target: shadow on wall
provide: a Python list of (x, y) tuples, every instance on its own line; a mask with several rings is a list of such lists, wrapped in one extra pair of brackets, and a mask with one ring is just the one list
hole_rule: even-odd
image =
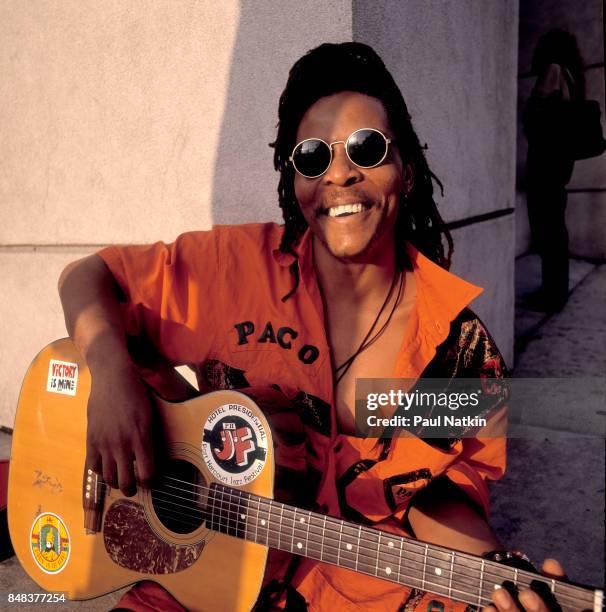
[(232, 58), (229, 81), (213, 179), (213, 223), (228, 224), (273, 220), (280, 222), (282, 218), (277, 195), (278, 174), (273, 170), (273, 149), (268, 146), (275, 138), (279, 97), (286, 83), (290, 67), (304, 53), (322, 42), (351, 40), (351, 3), (343, 2), (322, 3), (315, 0), (300, 6), (289, 2), (278, 11), (274, 2), (262, 0), (253, 2), (242, 2), (239, 23)]

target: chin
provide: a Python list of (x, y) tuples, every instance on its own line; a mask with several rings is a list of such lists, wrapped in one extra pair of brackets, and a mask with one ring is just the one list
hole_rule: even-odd
[(357, 242), (335, 244), (334, 241), (327, 241), (322, 238), (322, 242), (327, 251), (334, 257), (344, 262), (354, 262), (364, 260), (371, 251), (374, 240), (369, 240), (363, 242), (355, 241)]

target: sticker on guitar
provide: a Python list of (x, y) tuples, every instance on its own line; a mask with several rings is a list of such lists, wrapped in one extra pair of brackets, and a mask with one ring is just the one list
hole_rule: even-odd
[(51, 359), (49, 365), (47, 384), (46, 390), (49, 392), (58, 393), (72, 396), (76, 396), (78, 377), (78, 364)]
[(241, 486), (252, 482), (261, 472), (265, 465), (267, 445), (267, 436), (263, 424), (251, 410), (241, 404), (227, 404), (220, 406), (210, 413), (205, 423), (202, 444), (202, 453), (205, 464), (212, 475), (219, 481), (230, 486)]
[(30, 532), (31, 551), (37, 565), (46, 573), (55, 574), (65, 568), (70, 556), (70, 538), (65, 524), (57, 514), (47, 512), (41, 514), (34, 520)]

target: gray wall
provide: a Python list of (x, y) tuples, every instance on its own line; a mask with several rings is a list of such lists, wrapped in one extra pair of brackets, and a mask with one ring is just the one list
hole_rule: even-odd
[(269, 0), (213, 2), (155, 0), (151, 2), (73, 0), (33, 3), (8, 0), (0, 3), (0, 136), (3, 149), (0, 158), (0, 268), (3, 273), (3, 292), (0, 304), (0, 334), (3, 340), (0, 356), (0, 425), (12, 428), (20, 383), (32, 358), (49, 342), (66, 334), (55, 285), (61, 270), (70, 261), (90, 253), (110, 242), (170, 241), (187, 229), (205, 229), (216, 223), (279, 219), (271, 149), (266, 145), (274, 139), (278, 99), (293, 61), (310, 48), (327, 40), (351, 40), (351, 3), (345, 0), (276, 3)]
[(120, 1), (65, 0), (59, 3), (28, 3), (6, 0), (0, 6), (0, 128), (4, 148), (0, 161), (0, 206), (4, 222), (0, 230), (0, 264), (4, 278), (0, 317), (3, 349), (0, 353), (0, 425), (12, 427), (20, 381), (31, 359), (44, 344), (65, 334), (55, 283), (64, 264), (107, 243), (170, 240), (183, 230), (223, 223), (279, 219), (271, 148), (277, 117), (277, 101), (293, 61), (321, 41), (361, 40), (376, 47), (402, 87), (422, 142), (428, 142), (430, 166), (445, 184), (446, 195), (438, 201), (445, 219), (466, 223), (455, 231), (454, 271), (487, 288), (475, 305), (511, 364), (513, 304), (513, 214), (479, 222), (477, 215), (505, 212), (513, 206), (515, 141), (514, 120), (518, 3), (465, 0), (386, 2), (336, 1), (172, 2), (124, 3)]
[[(585, 0), (581, 2), (574, 0), (520, 0), (518, 118), (525, 102), (529, 96), (536, 78), (529, 74), (533, 50), (540, 36), (553, 28), (561, 28), (573, 33), (576, 37), (587, 68), (585, 73), (588, 98), (600, 100), (603, 128), (606, 135), (604, 76), (604, 46), (603, 3), (599, 0)], [(568, 186), (568, 204), (566, 218), (570, 241), (569, 250), (571, 255), (606, 261), (606, 153), (600, 157), (576, 162), (572, 178)], [(516, 235), (516, 255), (526, 253), (530, 245), (530, 238), (524, 189), (524, 179), (527, 144), (518, 119)]]

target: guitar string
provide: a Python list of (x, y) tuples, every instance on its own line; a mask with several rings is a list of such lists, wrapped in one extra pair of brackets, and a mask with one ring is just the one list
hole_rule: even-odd
[[(242, 497), (242, 493), (248, 494), (236, 489), (233, 490), (239, 495), (235, 495), (227, 488), (221, 488), (214, 489), (214, 491), (221, 491), (222, 496), (226, 495), (237, 500), (228, 504), (241, 507), (240, 500), (248, 500), (260, 502), (266, 505), (282, 504), (286, 509), (289, 506), (265, 498), (261, 496), (255, 496), (251, 498)], [(213, 489), (205, 485), (199, 485), (168, 476), (166, 479), (188, 484), (207, 492), (208, 499)], [(457, 556), (472, 563), (481, 564), (482, 560), (474, 556), (459, 551), (455, 551)], [(534, 573), (523, 570), (518, 570), (519, 576), (525, 576), (534, 580), (537, 576), (549, 581), (552, 579)], [(424, 548), (424, 545), (412, 539), (401, 536), (395, 536), (396, 539), (401, 538), (407, 545), (411, 545), (418, 548)], [(492, 566), (496, 569), (501, 570), (508, 567), (497, 563), (484, 560), (484, 564), (488, 567)], [(572, 589), (587, 590), (580, 587), (556, 580), (556, 584)], [(326, 518), (338, 526), (341, 522), (340, 519), (326, 515)], [(424, 555), (424, 553), (416, 553), (429, 558), (444, 560), (438, 555)], [(297, 511), (301, 512), (312, 512), (292, 507), (291, 513)], [(451, 551), (445, 549), (442, 555), (450, 555)], [(389, 533), (378, 530), (373, 530), (375, 533), (388, 534)], [(325, 515), (315, 513), (316, 517), (323, 519)], [(183, 491), (184, 489), (168, 485), (177, 490)], [(365, 540), (374, 545), (377, 543), (373, 540)], [(351, 525), (352, 529), (357, 529), (355, 525)], [(501, 573), (493, 575), (501, 577)], [(232, 512), (237, 514), (237, 510)], [(432, 545), (436, 549), (436, 545)]]
[[(484, 596), (479, 593), (478, 594), (454, 587), (448, 587), (444, 584), (434, 582), (428, 578), (422, 580), (423, 587), (438, 587), (442, 589), (448, 589), (451, 596), (456, 596), (456, 593), (460, 593), (467, 597), (473, 597), (473, 602), (468, 603), (478, 603), (479, 598), (481, 603), (488, 603), (490, 600)], [(280, 548), (280, 535), (272, 534), (267, 528), (267, 545), (270, 546), (269, 540), (273, 535), (273, 538), (278, 538), (277, 546), (272, 546)], [(232, 527), (231, 528), (220, 521), (219, 521), (219, 527), (226, 527), (226, 534), (229, 535), (229, 529), (236, 529)], [(363, 572), (372, 576), (380, 576), (377, 572), (374, 573), (367, 570)], [(243, 530), (241, 529), (240, 531), (244, 531), (246, 535), (248, 531), (245, 525)], [(413, 580), (421, 580), (413, 576), (408, 576)], [(356, 563), (358, 571), (362, 571), (359, 568), (359, 564)], [(190, 524), (190, 521), (184, 521), (182, 522)], [(216, 521), (211, 521), (212, 524), (215, 525)], [(395, 580), (388, 577), (388, 580), (394, 581)], [(397, 575), (401, 576), (400, 571)], [(347, 567), (347, 566), (343, 564), (343, 567)], [(257, 541), (257, 543), (263, 543), (258, 541)], [(197, 523), (196, 526), (200, 526)], [(214, 528), (213, 531), (217, 531)], [(220, 528), (218, 532), (221, 532)]]
[[(441, 587), (441, 589), (445, 590), (444, 595), (449, 596), (453, 596), (454, 593), (458, 593), (469, 594), (470, 597), (473, 597), (473, 601), (468, 601), (468, 603), (472, 603), (477, 604), (483, 601), (489, 604), (490, 600), (481, 594), (486, 590), (491, 592), (493, 589), (488, 588), (488, 584), (486, 589), (481, 589), (478, 593), (478, 591), (471, 593), (463, 589), (459, 589), (455, 587), (452, 587), (452, 585), (448, 586), (442, 583), (437, 583), (427, 578), (422, 579), (409, 574), (408, 576), (413, 580), (421, 580), (423, 589), (428, 585)], [(280, 548), (280, 535), (277, 536), (278, 540), (276, 545), (270, 544), (270, 540), (272, 536), (275, 540), (276, 535), (271, 533), (267, 527), (267, 536), (266, 538), (268, 546), (276, 547)], [(364, 563), (364, 565), (368, 565), (368, 567), (376, 567), (375, 571), (371, 571), (365, 570), (364, 573), (373, 576), (379, 576), (378, 567), (375, 563), (369, 564)], [(234, 527), (230, 527), (222, 522), (223, 521), (218, 521), (220, 527), (226, 527), (226, 532), (229, 536), (229, 529), (236, 530), (238, 529)], [(244, 526), (240, 528), (240, 532), (244, 532), (246, 534), (244, 537), (248, 537), (248, 524), (244, 524)], [(324, 548), (323, 544), (320, 553), (320, 561), (327, 561), (327, 559), (322, 558), (324, 553), (323, 549)], [(290, 537), (294, 539), (294, 533), (290, 535), (291, 536), (286, 535), (287, 538)], [(564, 603), (562, 598), (560, 596), (559, 599), (560, 603)], [(467, 583), (462, 585), (467, 587), (472, 586)], [(309, 553), (309, 546), (305, 546), (308, 553)], [(356, 569), (360, 570), (358, 563)], [(378, 563), (378, 558), (373, 560)], [(401, 572), (398, 572), (398, 576), (401, 576)], [(442, 579), (446, 580), (448, 577), (446, 576)], [(388, 580), (394, 580), (387, 577)], [(319, 553), (315, 552), (316, 556)], [(413, 585), (409, 585), (410, 587), (415, 586)], [(214, 525), (215, 521), (212, 521)], [(314, 554), (313, 550), (311, 554)], [(528, 584), (523, 586), (529, 586)], [(456, 574), (457, 572), (452, 573)], [(230, 504), (233, 502), (229, 502)], [(297, 524), (295, 523), (293, 526)], [(314, 544), (318, 544), (317, 542)], [(290, 548), (292, 549), (292, 545)], [(346, 565), (343, 566), (347, 567)]]
[[(470, 587), (476, 587), (477, 585), (473, 578), (467, 574), (456, 571), (446, 570), (453, 578), (458, 575), (467, 579), (467, 581), (460, 580), (461, 586)], [(384, 556), (388, 555), (397, 556), (390, 553), (383, 553), (379, 550), (376, 557), (368, 557), (363, 555), (372, 561), (372, 563), (362, 563), (365, 565), (376, 568), (374, 572), (370, 572), (370, 575), (378, 576), (379, 574), (377, 565), (379, 561), (379, 555)], [(245, 532), (248, 536), (249, 526), (246, 522), (242, 527), (234, 526), (230, 526), (219, 520), (218, 522), (220, 527), (225, 527), (229, 536), (229, 530)], [(294, 539), (295, 535), (294, 531), (297, 530), (307, 533), (305, 529), (297, 527), (297, 523), (293, 519), (293, 523), (292, 530), (292, 534), (285, 534), (285, 537)], [(312, 539), (311, 545), (321, 546), (320, 555), (320, 560), (326, 561), (328, 560), (322, 558), (324, 545), (322, 542), (314, 542)], [(481, 592), (488, 590), (492, 591), (487, 580), (486, 588), (482, 588), (480, 592), (474, 592), (473, 594), (476, 599), (481, 596)], [(265, 528), (268, 532), (266, 536), (267, 544), (269, 546), (274, 546), (274, 544), (270, 544), (270, 539), (273, 537), (268, 528)], [(428, 578), (423, 579), (407, 574), (414, 580), (420, 580), (426, 584), (430, 582)], [(565, 595), (564, 593), (558, 593), (558, 599), (560, 603), (564, 603)], [(219, 519), (224, 518), (225, 509), (223, 508), (218, 510), (219, 514)], [(280, 536), (272, 535), (275, 540), (277, 536), (277, 542), (276, 546), (280, 548)], [(445, 584), (433, 582), (433, 584), (441, 585), (445, 589), (449, 588)], [(483, 572), (484, 580), (491, 574), (488, 572)], [(231, 521), (237, 524), (239, 519), (228, 519), (228, 523)], [(306, 545), (306, 549), (309, 553), (310, 545), (309, 540)], [(542, 580), (540, 581), (547, 586), (550, 579), (546, 579), (548, 581)], [(451, 590), (456, 590), (462, 592), (466, 592), (460, 589), (455, 589), (451, 586)], [(527, 584), (521, 583), (521, 586), (530, 586), (530, 583)], [(412, 562), (420, 564), (422, 563), (413, 559)], [(449, 577), (448, 575), (443, 577), (443, 580), (447, 580)], [(593, 600), (588, 596), (588, 603)], [(398, 572), (398, 576), (402, 576), (402, 572)], [(233, 502), (227, 502), (231, 505), (236, 504)], [(288, 549), (293, 550), (292, 544)], [(579, 601), (576, 598), (572, 601)], [(499, 578), (504, 578), (500, 574)], [(242, 499), (246, 501), (246, 498), (239, 498)], [(380, 544), (379, 542), (375, 542), (375, 544)], [(234, 513), (237, 511), (232, 511), (230, 512)], [(420, 553), (412, 553), (416, 555)], [(470, 584), (469, 580), (473, 580)], [(477, 603), (475, 601), (470, 603)], [(217, 499), (216, 501), (222, 501)], [(199, 527), (199, 524), (195, 525)], [(316, 550), (315, 554), (318, 554)], [(380, 560), (384, 562), (384, 559)]]
[[(223, 496), (227, 495), (230, 497), (235, 497), (239, 502), (227, 502), (231, 505), (238, 505), (238, 507), (241, 507), (240, 501), (245, 500), (247, 499), (240, 496), (235, 496), (224, 489), (215, 489), (215, 491), (221, 491)], [(562, 587), (566, 586), (574, 588), (576, 590), (581, 588), (579, 587), (574, 587), (574, 585), (568, 585), (565, 583), (556, 582), (560, 585), (560, 594), (559, 596), (563, 595), (562, 591)], [(539, 576), (537, 574), (529, 574), (535, 581)], [(373, 546), (372, 550), (374, 551), (374, 546), (378, 543), (375, 541), (369, 540)], [(425, 555), (426, 558), (434, 558), (439, 559), (439, 557), (429, 555)], [(461, 559), (465, 558), (463, 553), (456, 553)], [(470, 561), (478, 563), (474, 557), (469, 557)], [(186, 483), (199, 488), (204, 488), (199, 485), (195, 485), (192, 483)], [(259, 502), (267, 504), (269, 502), (263, 502), (263, 498), (259, 498)], [(489, 576), (491, 573), (487, 572), (483, 572), (485, 577)], [(233, 527), (229, 527), (229, 525), (223, 525), (228, 529), (236, 529)], [(414, 553), (413, 551), (409, 551), (413, 554), (419, 554), (424, 557), (423, 553)], [(236, 519), (227, 519), (233, 521), (237, 523), (238, 519), (236, 516)], [(176, 504), (172, 504), (181, 507), (187, 507), (180, 504)], [(498, 574), (499, 579), (503, 578), (503, 574)], [(237, 514), (237, 511), (229, 511), (233, 514)], [(413, 542), (417, 547), (421, 547), (424, 545), (419, 545)], [(505, 569), (506, 566), (502, 566), (498, 569)], [(452, 572), (453, 576), (460, 572)], [(167, 477), (173, 480), (180, 480), (178, 479)], [(459, 574), (467, 577), (469, 577), (465, 574)], [(218, 498), (214, 498), (215, 501), (218, 501)], [(374, 557), (375, 562), (378, 557)], [(447, 555), (450, 553), (442, 553)], [(318, 515), (318, 517), (321, 516), (323, 517), (323, 515)], [(496, 574), (492, 573), (492, 575), (498, 575)], [(357, 539), (361, 542), (360, 538)], [(450, 574), (450, 570), (445, 570), (448, 571)], [(179, 481), (181, 482), (185, 482), (187, 481)], [(332, 517), (326, 517), (330, 519)], [(546, 582), (543, 579), (542, 582)], [(183, 488), (179, 490), (184, 490)], [(175, 497), (180, 497), (179, 495)], [(484, 563), (488, 566), (486, 562)], [(440, 569), (445, 569), (444, 567)], [(222, 500), (225, 502), (225, 499)], [(361, 548), (364, 550), (364, 547)], [(589, 594), (586, 595), (589, 597)], [(444, 561), (443, 559), (440, 560)], [(550, 581), (550, 579), (547, 580)]]
[[(224, 496), (237, 499), (237, 502), (228, 501), (229, 505), (237, 506), (241, 511), (241, 501), (256, 501), (259, 506), (257, 513), (260, 509), (260, 503), (269, 506), (271, 511), (271, 505), (277, 505), (277, 503), (269, 500), (265, 501), (265, 499), (259, 496), (255, 499), (250, 500), (245, 497), (237, 496), (224, 489), (214, 489), (200, 485), (198, 485), (172, 477), (166, 477), (166, 479), (185, 483), (191, 486), (202, 489), (207, 491), (207, 500), (211, 500), (211, 492), (215, 491), (212, 500), (217, 501), (225, 502)], [(551, 579), (546, 578), (536, 574), (519, 570), (517, 582), (509, 574), (505, 577), (500, 573), (484, 571), (483, 574), (485, 580), (491, 576), (496, 577), (500, 580), (504, 578), (510, 578), (513, 582), (522, 583), (523, 586), (528, 586), (531, 581), (539, 580), (548, 586)], [(378, 556), (374, 555), (375, 548), (378, 542), (376, 541), (365, 539), (365, 541), (370, 543), (373, 547), (366, 547), (362, 542), (362, 538), (358, 537), (359, 547), (364, 552), (365, 550), (372, 551), (373, 555), (372, 556), (362, 555), (378, 563)], [(560, 586), (560, 593), (558, 593), (558, 597), (560, 600), (568, 595), (568, 593), (562, 591), (562, 589), (571, 590), (569, 589), (580, 590), (581, 588), (558, 581), (555, 582)], [(429, 555), (415, 551), (409, 550), (409, 554), (414, 554), (419, 555), (425, 559), (436, 559), (443, 563), (447, 563), (449, 559), (443, 559), (436, 555)], [(469, 575), (442, 567), (436, 565), (435, 567), (429, 569), (434, 569), (438, 568), (446, 572), (453, 577), (457, 575), (473, 580)], [(478, 563), (478, 560), (474, 557), (466, 555), (463, 553), (456, 552), (456, 554), (460, 560), (465, 559), (474, 563)], [(404, 540), (407, 545), (411, 545), (417, 548), (424, 548), (424, 545), (413, 541), (414, 540)], [(219, 511), (219, 519), (221, 519), (221, 511), (225, 515), (225, 511), (235, 515), (241, 514), (236, 510), (226, 510), (222, 507)], [(222, 524), (219, 520), (219, 526), (228, 529), (237, 530), (237, 527), (231, 527), (227, 524)], [(526, 573), (531, 580), (527, 584), (524, 584), (521, 579)], [(177, 498), (182, 499), (190, 500), (181, 496), (178, 496), (165, 491), (159, 490), (162, 492)], [(174, 506), (188, 509), (188, 506), (184, 506), (183, 504), (175, 504), (174, 502), (166, 501)], [(223, 517), (228, 521), (232, 521), (237, 524), (239, 520), (238, 516), (234, 518)], [(292, 527), (293, 533), (289, 536), (294, 538), (294, 529), (300, 529), (293, 520), (293, 525)], [(588, 602), (593, 600), (593, 595), (590, 596), (585, 590), (582, 594), (586, 594)], [(395, 554), (387, 552), (382, 553), (378, 550), (377, 554), (396, 556)], [(187, 490), (182, 488), (178, 488), (171, 485), (167, 485), (182, 492), (187, 492)], [(498, 566), (494, 569), (502, 570), (507, 569), (512, 570), (506, 566)], [(323, 536), (324, 540), (330, 539), (336, 542), (337, 538), (328, 538), (324, 532)], [(220, 501), (216, 495), (219, 491), (224, 498)], [(491, 562), (485, 562), (485, 567), (491, 567)], [(444, 552), (443, 555), (450, 557), (451, 553), (449, 552)], [(109, 487), (106, 483), (101, 483), (101, 486)], [(294, 514), (297, 511), (293, 509), (288, 510)], [(384, 534), (387, 532), (379, 532), (377, 529), (377, 534)], [(394, 539), (398, 540), (401, 536), (395, 536)], [(324, 518), (324, 515), (318, 515), (316, 516)], [(385, 535), (379, 535), (379, 537), (388, 537)], [(421, 561), (412, 561), (420, 564)], [(339, 519), (334, 519), (339, 524)], [(328, 520), (334, 517), (326, 517)], [(189, 516), (193, 518), (192, 514), (187, 516)], [(192, 525), (194, 524), (189, 522), (187, 523)], [(160, 489), (152, 489), (157, 491)], [(202, 497), (202, 495), (198, 495), (198, 497)], [(199, 526), (197, 522), (195, 526)], [(360, 534), (365, 532), (361, 531)], [(443, 578), (446, 579), (447, 575)]]
[[(172, 477), (168, 476), (167, 475), (166, 480), (170, 480), (187, 484), (203, 490), (206, 492), (208, 499), (213, 488), (202, 485), (197, 485), (193, 483)], [(215, 491), (221, 491), (223, 495), (227, 495), (231, 498), (234, 498), (238, 501), (232, 502), (231, 500), (228, 504), (240, 507), (240, 500), (246, 500), (247, 498), (232, 494), (228, 489), (223, 488), (219, 489), (215, 489)], [(470, 555), (456, 551), (457, 556), (477, 565), (481, 564), (482, 560)], [(412, 539), (405, 538), (403, 541), (409, 546), (413, 546), (417, 548), (424, 548), (424, 545)], [(500, 571), (508, 567), (506, 566), (497, 564), (496, 562), (490, 562), (484, 561), (485, 567), (489, 567), (493, 566)], [(428, 555), (411, 551), (412, 554), (418, 554), (427, 559), (436, 559), (444, 562), (444, 559), (438, 555)], [(525, 575), (530, 579), (536, 579), (536, 577), (540, 575), (529, 572), (525, 572), (522, 570), (518, 570), (518, 574), (520, 577)], [(277, 503), (272, 500), (266, 500), (261, 496), (256, 496), (256, 500), (252, 499), (254, 501), (260, 502), (266, 505)], [(578, 587), (556, 580), (556, 583), (564, 587), (575, 589), (582, 589), (582, 587)], [(488, 576), (492, 575), (500, 578), (504, 577), (499, 573), (494, 573), (484, 572), (484, 576)], [(340, 520), (336, 518), (327, 516), (327, 520), (331, 520), (338, 525), (340, 524)], [(166, 485), (176, 490), (184, 491), (186, 490), (172, 485)], [(365, 541), (373, 545), (373, 549), (376, 542), (373, 540), (365, 539)], [(441, 555), (450, 556), (450, 551), (444, 551)], [(387, 534), (379, 530), (373, 530), (377, 533)], [(324, 518), (324, 515), (318, 515), (316, 516)], [(238, 490), (235, 490), (238, 494), (242, 492)], [(238, 521), (237, 516), (236, 519), (228, 519), (231, 520)], [(290, 512), (295, 512), (294, 507)], [(236, 514), (237, 514), (237, 511), (231, 511)], [(402, 536), (395, 536), (396, 539)], [(359, 542), (362, 539), (358, 537)], [(178, 498), (182, 496), (174, 496)], [(546, 578), (544, 580), (552, 580)], [(300, 513), (302, 511), (298, 509)]]
[[(400, 555), (394, 552), (393, 553), (388, 547), (387, 550), (382, 552), (380, 551), (378, 553), (384, 557), (386, 556), (395, 557), (396, 560), (400, 558)], [(171, 497), (185, 500), (189, 501), (187, 498), (173, 494), (165, 490), (161, 490), (161, 492)], [(176, 507), (186, 507), (181, 504), (177, 504), (168, 500), (163, 498), (161, 501), (172, 505)], [(307, 530), (297, 525), (293, 518), (293, 530), (305, 531)], [(228, 521), (232, 521), (237, 524), (240, 519), (241, 521), (241, 516), (234, 518), (227, 518)], [(417, 553), (416, 551), (412, 551), (412, 554), (417, 554), (422, 556), (426, 558), (431, 558), (431, 555), (422, 555), (422, 553)], [(187, 513), (183, 513), (187, 516), (193, 518), (198, 518), (200, 517)], [(322, 535), (318, 534), (314, 534), (311, 531), (311, 535), (316, 535), (322, 539)], [(230, 505), (236, 505), (236, 502), (231, 502), (231, 501), (227, 503)], [(369, 540), (365, 540), (373, 545), (377, 543)], [(237, 513), (239, 512), (236, 510), (231, 510), (228, 512)], [(420, 564), (422, 561), (413, 561)], [(238, 527), (234, 525), (233, 529), (237, 529)], [(387, 535), (383, 535), (379, 537), (388, 537)], [(468, 577), (466, 574), (460, 574), (463, 576)], [(167, 485), (172, 488), (176, 488), (171, 485)], [(240, 515), (242, 510), (240, 503)], [(167, 509), (166, 506), (163, 506), (163, 509)], [(487, 571), (484, 575), (489, 575)], [(190, 524), (194, 525), (194, 523), (188, 522)], [(453, 575), (457, 574), (456, 570)], [(200, 526), (197, 523), (196, 526)], [(291, 520), (290, 518), (286, 520)], [(333, 539), (332, 537), (328, 539)], [(362, 538), (357, 538), (360, 540)], [(182, 489), (177, 489), (180, 490)], [(244, 498), (239, 498), (242, 499)], [(309, 538), (304, 538), (307, 539)]]
[[(221, 491), (223, 496), (227, 495), (232, 498), (234, 498), (239, 501), (233, 502), (227, 502), (231, 505), (238, 506), (238, 508), (241, 508), (240, 500), (248, 500), (244, 497), (234, 495), (225, 489), (215, 489), (215, 491)], [(477, 564), (482, 562), (476, 558), (472, 556), (468, 556), (464, 553), (456, 552), (457, 556), (461, 559), (465, 559), (472, 562)], [(206, 488), (209, 492), (209, 498), (210, 496), (210, 492), (212, 489), (208, 487), (204, 487), (200, 485), (196, 485), (192, 483), (188, 483), (185, 481), (171, 477), (167, 477), (167, 479), (186, 483), (186, 484), (190, 484), (198, 488)], [(434, 555), (426, 555), (423, 553), (418, 553), (413, 551), (409, 551), (413, 554), (417, 554), (429, 559), (438, 559), (442, 561), (446, 560), (438, 556)], [(423, 545), (416, 542), (412, 540), (406, 540), (406, 542), (418, 548), (423, 548)], [(484, 572), (484, 576), (498, 576), (499, 578), (503, 578), (503, 575), (499, 573)], [(575, 589), (579, 589), (582, 587), (575, 587), (574, 585), (570, 585), (566, 583), (560, 583), (560, 581), (556, 581), (556, 583)], [(266, 505), (269, 505), (270, 500), (264, 501), (265, 499), (259, 496), (258, 500)], [(372, 546), (372, 550), (374, 550), (374, 546), (378, 543), (375, 541), (366, 539), (366, 542), (370, 542)], [(526, 572), (528, 576), (534, 579), (539, 575), (528, 572)], [(494, 565), (500, 570), (507, 568), (507, 566), (499, 565), (495, 563)], [(177, 488), (172, 485), (167, 485), (180, 491), (184, 491), (184, 489)], [(239, 519), (237, 517), (234, 519), (227, 519), (237, 523)], [(238, 510), (229, 511), (233, 514), (238, 514)], [(449, 552), (441, 553), (446, 556), (450, 556)], [(490, 566), (485, 560), (485, 566), (490, 567)], [(183, 499), (187, 499), (180, 496), (174, 496)], [(182, 507), (186, 507), (179, 504), (175, 505)], [(324, 517), (324, 515), (316, 515), (319, 517)], [(544, 578), (549, 582), (551, 579)], [(334, 519), (338, 523), (339, 519)], [(361, 542), (361, 537), (357, 539)], [(295, 512), (294, 508), (291, 512)], [(329, 519), (334, 517), (326, 517)], [(375, 531), (379, 534), (379, 530)], [(387, 532), (380, 532), (384, 534)], [(385, 554), (391, 554), (389, 553), (382, 553)], [(301, 512), (300, 508), (298, 512)], [(455, 575), (458, 572), (454, 572)], [(214, 499), (217, 500), (216, 496)], [(225, 499), (222, 500), (224, 503)], [(173, 494), (167, 493), (169, 495)], [(396, 536), (397, 538), (401, 536)], [(254, 499), (251, 501), (255, 501)], [(517, 573), (521, 573), (520, 571)], [(463, 575), (467, 574), (460, 574)]]
[[(336, 556), (336, 553), (331, 553), (330, 550), (324, 550), (324, 548), (337, 547), (336, 545), (325, 545), (324, 542), (327, 539), (325, 538), (319, 542), (308, 539), (306, 545), (307, 552), (311, 552), (312, 555), (317, 555), (318, 551), (313, 551), (313, 548), (319, 546), (320, 548), (320, 560), (322, 561), (329, 562), (329, 560), (323, 557), (328, 556)], [(225, 533), (230, 534), (230, 530), (237, 533), (237, 531), (244, 532), (246, 540), (247, 538), (250, 525), (246, 524), (242, 526), (230, 526), (221, 521), (218, 521), (211, 520), (210, 523), (214, 526), (216, 522), (218, 522), (220, 527), (225, 527)], [(267, 532), (265, 539), (268, 546), (280, 548), (280, 540), (282, 539), (279, 534), (273, 534), (268, 528), (264, 528)], [(460, 586), (471, 588), (475, 587), (477, 585), (473, 582), (473, 578), (466, 574), (455, 571), (449, 573), (454, 577), (458, 574), (468, 580), (459, 580)], [(365, 563), (367, 562), (358, 563), (358, 570), (360, 565), (363, 565), (371, 567), (377, 567), (379, 560), (379, 555), (383, 557), (380, 561), (385, 562), (384, 556), (396, 557), (398, 561), (398, 556), (389, 552), (382, 552), (378, 551), (378, 555), (376, 559), (372, 559), (373, 563)], [(401, 580), (402, 575), (409, 577), (413, 580), (420, 580), (424, 584), (439, 584), (447, 589), (446, 585), (439, 583), (434, 583), (426, 577), (423, 579), (409, 573), (396, 572)], [(162, 516), (168, 515), (179, 517), (180, 515), (163, 505), (158, 505), (163, 511)], [(180, 523), (192, 526), (192, 531), (201, 526), (203, 522), (194, 522), (186, 520), (181, 520)], [(293, 525), (293, 533), (289, 535), (284, 533), (284, 538), (294, 538), (294, 530), (301, 529)], [(415, 563), (421, 566), (421, 561), (417, 561), (412, 559), (406, 561)], [(257, 537), (254, 541), (263, 544), (263, 541)], [(237, 523), (236, 519), (228, 519), (228, 523), (231, 522)], [(370, 575), (378, 576), (380, 572), (376, 571)], [(256, 532), (259, 529), (263, 530), (263, 527), (256, 526)], [(476, 596), (475, 592), (473, 596), (477, 599), (480, 594), (479, 592)], [(370, 560), (369, 556), (363, 554), (360, 556), (363, 556)], [(418, 574), (420, 571), (413, 568), (413, 571)], [(444, 576), (444, 580), (448, 579), (448, 576)], [(321, 538), (323, 537), (319, 534), (315, 534)], [(155, 510), (158, 506), (154, 503)], [(344, 563), (343, 567), (348, 567)], [(221, 514), (221, 510), (219, 510), (219, 514)], [(186, 516), (194, 516), (188, 514)], [(292, 546), (288, 547), (292, 550)], [(465, 592), (463, 589), (461, 592)], [(172, 505), (175, 506), (174, 502)]]

